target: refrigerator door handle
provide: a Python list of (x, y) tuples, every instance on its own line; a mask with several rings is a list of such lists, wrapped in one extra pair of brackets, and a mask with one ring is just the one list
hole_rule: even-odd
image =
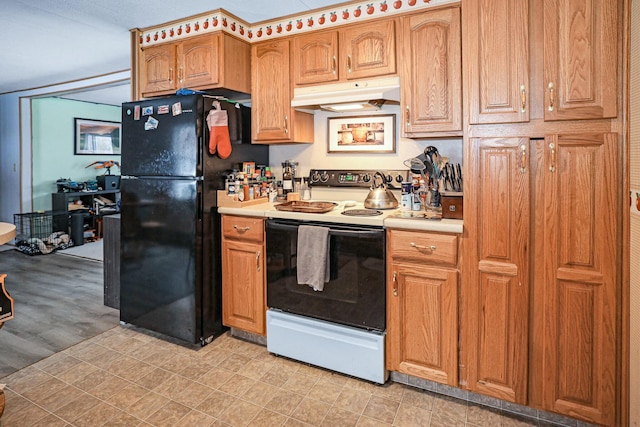
[(198, 186), (197, 197), (197, 214), (198, 218), (197, 218), (200, 223), (203, 219), (203, 199), (202, 195), (201, 186)]

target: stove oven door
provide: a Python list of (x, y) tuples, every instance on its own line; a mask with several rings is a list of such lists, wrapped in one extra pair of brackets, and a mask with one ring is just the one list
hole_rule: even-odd
[[(385, 301), (385, 234), (383, 228), (340, 224), (306, 222), (276, 219), (268, 219), (266, 228), (267, 280), (267, 304), (270, 308), (337, 323), (371, 330), (384, 331), (386, 323)], [(314, 291), (310, 286), (297, 283), (297, 248), (298, 226), (302, 224), (329, 227), (330, 281), (325, 283), (323, 291)]]

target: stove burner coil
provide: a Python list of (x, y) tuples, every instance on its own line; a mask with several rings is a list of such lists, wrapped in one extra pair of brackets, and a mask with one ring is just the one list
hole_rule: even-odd
[(368, 209), (348, 209), (350, 210), (345, 210), (341, 212), (342, 215), (353, 216), (375, 216), (380, 215), (383, 213), (382, 212), (378, 210)]

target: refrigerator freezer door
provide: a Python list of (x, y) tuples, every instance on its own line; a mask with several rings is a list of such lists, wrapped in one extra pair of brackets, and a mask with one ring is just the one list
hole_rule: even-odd
[(122, 104), (122, 160), (121, 171), (122, 175), (137, 176), (161, 176), (192, 177), (200, 175), (202, 142), (202, 97), (196, 95), (160, 98)]
[(120, 317), (121, 321), (193, 343), (201, 339), (202, 288), (201, 221), (199, 217), (201, 199), (198, 193), (200, 182), (193, 179), (153, 179), (123, 179), (121, 184), (122, 196), (121, 227), (121, 294)]

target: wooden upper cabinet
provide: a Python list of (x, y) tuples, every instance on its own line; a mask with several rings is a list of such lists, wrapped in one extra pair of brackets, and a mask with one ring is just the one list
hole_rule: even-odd
[(623, 27), (618, 24), (618, 1), (610, 0), (582, 0), (576, 1), (544, 0), (544, 116), (545, 120), (564, 120), (610, 118), (617, 116), (618, 40), (618, 30)]
[(331, 32), (311, 33), (293, 38), (294, 72), (294, 80), (296, 85), (314, 84), (334, 81), (338, 80), (338, 31), (329, 31)]
[(253, 140), (263, 143), (302, 142), (313, 142), (313, 114), (304, 113), (296, 111), (291, 107), (292, 91), (290, 77), (290, 40), (278, 40), (252, 45), (252, 126)]
[(151, 93), (173, 91), (177, 88), (176, 81), (177, 72), (176, 67), (176, 44), (166, 44), (148, 47), (142, 51), (140, 68), (142, 92), (144, 96)]
[(402, 135), (410, 138), (424, 136), (434, 136), (434, 132), (444, 135), (460, 135), (462, 127), (461, 93), (461, 40), (460, 9), (456, 7), (427, 12), (402, 18), (402, 44), (403, 60), (401, 64), (401, 91)]
[(250, 45), (222, 32), (191, 37), (179, 42), (151, 46), (143, 49), (141, 55), (140, 79), (141, 83), (141, 95), (145, 97), (171, 94), (180, 88), (201, 89), (223, 88), (244, 93), (250, 93), (251, 88), (250, 73)]
[(289, 126), (291, 108), (291, 92), (289, 76), (289, 68), (290, 60), (288, 40), (279, 40), (252, 46), (252, 108), (252, 125), (255, 140), (267, 140), (290, 139)]
[(214, 85), (219, 83), (219, 63), (218, 59), (220, 50), (219, 44), (222, 36), (218, 35), (201, 39), (197, 38), (187, 39), (178, 45), (178, 56), (179, 60), (178, 73), (178, 78), (179, 86), (190, 88), (207, 84), (212, 84)]
[(340, 30), (309, 33), (293, 38), (293, 55), (294, 85), (302, 85), (324, 83), (381, 76), (396, 73), (395, 21), (391, 19), (353, 26)]
[(467, 0), (463, 9), (465, 28), (464, 46), (466, 63), (465, 63), (470, 124), (522, 122), (529, 121), (530, 84), (529, 79), (529, 47), (528, 0)]
[(396, 59), (395, 20), (384, 20), (351, 27), (340, 32), (340, 43), (341, 51), (340, 62), (343, 78), (348, 80), (353, 79), (359, 79), (392, 74), (396, 74)]

